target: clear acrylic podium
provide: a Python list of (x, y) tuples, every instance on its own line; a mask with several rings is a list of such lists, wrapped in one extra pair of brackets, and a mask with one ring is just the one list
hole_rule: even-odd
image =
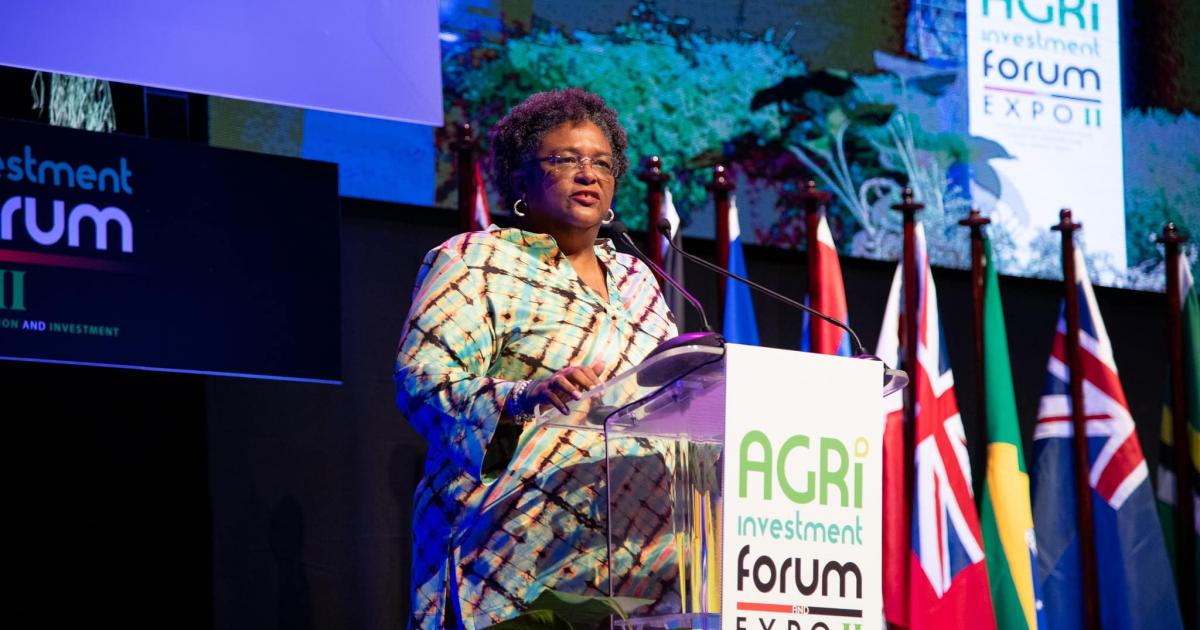
[[(630, 621), (614, 621), (614, 627), (653, 630), (661, 628), (720, 628), (723, 554), (723, 447), (726, 430), (726, 348), (685, 345), (656, 354), (638, 366), (590, 391), (587, 397), (571, 404), (567, 416), (554, 411), (539, 415), (536, 424), (576, 430), (604, 431), (607, 461), (609, 556), (608, 585), (610, 595), (651, 599), (655, 603), (632, 611)], [(908, 382), (904, 372), (880, 365), (884, 378), (884, 395), (898, 390)]]

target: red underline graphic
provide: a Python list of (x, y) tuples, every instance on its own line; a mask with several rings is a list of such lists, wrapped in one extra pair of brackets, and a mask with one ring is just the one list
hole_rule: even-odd
[(991, 91), (998, 91), (1033, 96), (1039, 96), (1038, 92), (1027, 90), (1022, 90), (1010, 88), (1004, 88), (989, 86), (985, 86), (985, 89)]
[(762, 603), (744, 602), (737, 602), (737, 610), (761, 612), (791, 613), (795, 612), (795, 607), (791, 605)]
[(1100, 99), (1059, 94), (1009, 88), (1004, 88), (992, 86), (984, 86), (985, 91), (994, 91), (1018, 94), (1029, 96), (1035, 96), (1046, 97), (1097, 104), (1103, 104)]
[(859, 618), (863, 616), (861, 609), (810, 606), (804, 605), (777, 604), (753, 602), (737, 602), (736, 607), (738, 611), (758, 612), (784, 614), (826, 616)]
[(136, 268), (132, 265), (100, 259), (74, 256), (47, 254), (0, 249), (0, 262), (10, 262), (46, 266), (116, 272), (132, 272)]

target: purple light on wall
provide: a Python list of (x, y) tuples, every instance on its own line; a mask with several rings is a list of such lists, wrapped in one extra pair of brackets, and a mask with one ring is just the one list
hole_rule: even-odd
[(443, 119), (437, 2), (415, 0), (211, 0), (193, 3), (129, 0), (116, 3), (98, 0), (7, 0), (0, 23), (0, 64), (235, 98), (441, 126)]

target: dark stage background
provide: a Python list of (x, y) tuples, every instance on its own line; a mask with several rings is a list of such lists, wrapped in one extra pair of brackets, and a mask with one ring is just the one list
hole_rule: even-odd
[[(423, 253), (454, 233), (454, 213), (343, 198), (342, 239), (343, 386), (333, 386), (0, 362), (0, 384), (7, 435), (4, 458), (9, 529), (4, 557), (10, 584), (7, 628), (64, 628), (100, 625), (127, 628), (400, 628), (407, 611), (411, 497), (423, 463), (424, 444), (392, 406), (391, 357), (409, 301), (414, 275)], [(1102, 288), (1096, 289), (1148, 461), (1156, 464), (1160, 398), (1165, 367), (1162, 295)], [(1058, 308), (1060, 287), (1056, 282), (1001, 278), (1026, 452)], [(976, 422), (968, 273), (935, 269), (945, 330), (950, 346), (978, 494), (984, 465), (982, 427)], [(852, 322), (869, 348), (875, 343), (894, 265), (846, 258), (843, 263)], [(747, 247), (750, 275), (789, 295), (801, 295), (805, 276), (803, 253)], [(755, 303), (764, 345), (795, 349), (800, 335), (800, 316), (756, 296)], [(686, 281), (718, 318), (715, 279), (700, 268), (688, 267)], [(693, 252), (712, 256), (712, 242), (687, 241)]]
[[(425, 445), (393, 407), (392, 356), (409, 302), (414, 276), (424, 252), (454, 234), (457, 216), (451, 210), (341, 198), (341, 318), (343, 386), (332, 386), (0, 361), (0, 419), (4, 421), (3, 460), (6, 530), (2, 570), (9, 584), (0, 618), (5, 628), (242, 629), (402, 628), (408, 607), (411, 498), (422, 469)], [(1157, 464), (1160, 405), (1166, 368), (1163, 295), (1098, 287), (1096, 291), (1150, 469)], [(1027, 454), (1058, 310), (1060, 283), (1001, 277), (1018, 403)], [(112, 83), (117, 132), (183, 142), (210, 143), (209, 97)], [(978, 496), (984, 470), (983, 428), (977, 420), (968, 272), (934, 268)], [(1191, 68), (1180, 58), (1158, 59), (1180, 48), (1158, 45), (1169, 2), (1129, 3), (1129, 30), (1153, 45), (1132, 48), (1125, 79), (1135, 107), (1189, 107), (1158, 94)], [(846, 258), (842, 262), (851, 320), (868, 348), (874, 347), (895, 264)], [(803, 294), (806, 275), (804, 252), (747, 246), (748, 273), (768, 286), (797, 298)], [(798, 348), (801, 318), (784, 306), (754, 296), (763, 345)], [(31, 72), (0, 67), (0, 117), (46, 122), (46, 114), (30, 109)], [(719, 327), (715, 277), (689, 264), (685, 282), (707, 306)], [(713, 242), (688, 240), (685, 246), (711, 258)], [(278, 208), (280, 222), (288, 221), (287, 208)]]

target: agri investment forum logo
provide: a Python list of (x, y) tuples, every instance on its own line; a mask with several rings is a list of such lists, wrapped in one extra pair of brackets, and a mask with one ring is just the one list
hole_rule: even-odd
[(733, 514), (737, 545), (735, 572), (724, 579), (734, 581), (738, 628), (745, 628), (753, 617), (762, 628), (774, 623), (768, 616), (797, 616), (786, 621), (787, 629), (831, 629), (831, 622), (809, 620), (811, 616), (845, 619), (840, 628), (861, 630), (864, 612), (864, 570), (859, 561), (865, 545), (863, 509), (864, 505), (865, 461), (870, 449), (865, 436), (847, 440), (830, 436), (790, 435), (778, 441), (759, 430), (751, 430), (741, 438), (737, 461), (737, 496), (761, 506), (748, 512), (737, 509)]
[(1105, 50), (1098, 35), (1106, 25), (1101, 3), (1094, 0), (977, 0), (981, 5), (984, 26), (972, 51), (981, 65), (983, 83), (982, 110), (984, 116), (1005, 122), (1048, 125), (1061, 128), (1098, 129), (1105, 123), (1101, 115), (1104, 93), (1116, 86), (1106, 85), (1104, 60), (1119, 52)]
[[(133, 197), (132, 172), (125, 157), (119, 157), (110, 164), (99, 165), (41, 158), (30, 144), (10, 155), (0, 154), (0, 264), (68, 268), (102, 271), (128, 271), (132, 268), (121, 258), (135, 252), (135, 229), (128, 213), (116, 204), (85, 201), (69, 204), (61, 198), (63, 191), (75, 191), (70, 197), (86, 199), (94, 193)], [(0, 267), (0, 311), (17, 312), (27, 309), (26, 290), (30, 283), (27, 270)], [(18, 194), (5, 193), (15, 188)]]

